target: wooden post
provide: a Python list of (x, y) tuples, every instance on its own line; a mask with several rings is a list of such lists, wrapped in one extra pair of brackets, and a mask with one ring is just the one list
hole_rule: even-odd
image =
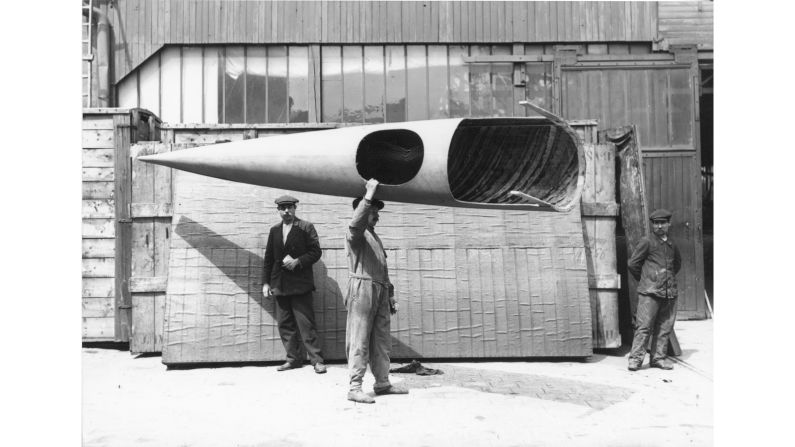
[(554, 75), (553, 86), (552, 112), (558, 115), (562, 115), (562, 93), (563, 89), (562, 80), (562, 67), (565, 65), (572, 65), (577, 62), (577, 54), (578, 46), (574, 45), (555, 45), (555, 49), (553, 68)]
[[(527, 108), (519, 104), (519, 101), (527, 100), (525, 72), (523, 63), (514, 63), (513, 82), (513, 93), (514, 103), (513, 116), (528, 116)], [(512, 55), (524, 55), (524, 45), (515, 43), (513, 46)]]
[[(637, 128), (633, 125), (600, 132), (600, 140), (610, 141), (616, 144), (619, 169), (619, 194), (621, 206), (621, 216), (622, 226), (625, 232), (627, 256), (631, 255), (640, 240), (648, 235), (648, 212), (646, 204), (645, 186), (641, 161), (640, 149), (637, 143)], [(637, 306), (637, 281), (628, 274), (629, 305), (634, 327), (634, 317)]]
[(125, 342), (129, 341), (131, 330), (131, 313), (132, 301), (128, 286), (128, 282), (131, 272), (131, 253), (130, 249), (131, 237), (130, 196), (130, 163), (129, 152), (131, 140), (131, 114), (118, 114), (113, 117), (116, 146), (114, 156), (115, 179), (114, 183), (115, 211), (116, 218), (115, 227), (115, 308), (117, 313), (115, 321), (115, 340)]
[(583, 234), (585, 239), (586, 259), (588, 270), (588, 283), (591, 307), (593, 348), (616, 348), (621, 346), (618, 314), (618, 290), (620, 286), (620, 279), (617, 273), (617, 261), (615, 240), (616, 218), (618, 214), (618, 206), (615, 202), (615, 147), (611, 144), (598, 145), (591, 143), (583, 145), (587, 169), (581, 204)]

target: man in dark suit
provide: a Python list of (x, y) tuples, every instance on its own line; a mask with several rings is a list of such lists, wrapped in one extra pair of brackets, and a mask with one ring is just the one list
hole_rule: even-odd
[(322, 256), (318, 236), (312, 223), (300, 219), (295, 215), (298, 199), (288, 195), (282, 195), (275, 200), (282, 221), (270, 228), (265, 254), (262, 292), (265, 297), (275, 296), (277, 303), (276, 307), (279, 333), (285, 348), (287, 361), (276, 369), (282, 371), (301, 367), (303, 363), (300, 353), (299, 336), (302, 340), (316, 373), (321, 374), (327, 372), (319, 346), (312, 303), (312, 291), (315, 290), (312, 267)]

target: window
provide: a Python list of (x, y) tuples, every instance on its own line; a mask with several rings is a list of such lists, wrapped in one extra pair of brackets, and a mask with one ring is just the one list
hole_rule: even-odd
[(360, 46), (343, 46), (342, 67), (343, 101), (343, 122), (354, 123), (364, 123), (364, 113), (363, 109), (364, 99), (364, 88), (363, 81), (364, 77), (363, 62), (363, 48)]
[(423, 45), (410, 45), (406, 47), (406, 62), (407, 94), (406, 98), (407, 112), (407, 120), (411, 121), (428, 119), (428, 85), (427, 62), (426, 47)]
[[(267, 47), (267, 121), (268, 123), (287, 123), (289, 112), (288, 96), (287, 51), (286, 47), (282, 46)], [(259, 122), (254, 120), (247, 120), (248, 123)]]
[(446, 46), (428, 46), (428, 106), (430, 119), (438, 119), (450, 117), (450, 100), (448, 84), (448, 58)]
[(343, 94), (342, 85), (342, 58), (341, 47), (331, 46), (321, 48), (321, 70), (322, 76), (321, 81), (322, 103), (322, 122), (342, 122), (342, 98)]
[(406, 79), (405, 46), (386, 46), (386, 122), (395, 122), (406, 121)]
[(222, 80), (223, 92), (221, 96), (223, 100), (223, 106), (222, 123), (245, 123), (245, 60), (243, 47), (228, 47), (225, 52), (223, 76)]
[(364, 46), (364, 101), (365, 123), (381, 123), (385, 122), (385, 76), (384, 53), (384, 47), (380, 46)]
[(267, 49), (264, 47), (248, 47), (246, 54), (246, 121), (258, 123), (267, 122), (267, 103), (268, 99), (267, 68)]
[(146, 107), (168, 122), (237, 123), (304, 123), (317, 121), (335, 123), (377, 123), (473, 116), (478, 117), (525, 115), (524, 110), (517, 105), (518, 100), (527, 99), (544, 108), (552, 109), (552, 62), (529, 62), (524, 64), (525, 98), (517, 97), (516, 80), (517, 64), (509, 62), (466, 63), (464, 57), (480, 55), (512, 55), (511, 45), (414, 45), (328, 45), (313, 49), (305, 45), (169, 46), (151, 58), (119, 84), (117, 93), (121, 107)]
[(288, 48), (288, 83), (287, 87), (289, 94), (288, 100), (289, 122), (293, 123), (300, 122), (304, 123), (309, 121), (309, 108), (310, 92), (309, 88), (310, 84), (309, 79), (309, 55), (307, 47), (294, 46)]
[(527, 100), (547, 110), (552, 110), (552, 77), (552, 62), (535, 62), (525, 64), (525, 93)]

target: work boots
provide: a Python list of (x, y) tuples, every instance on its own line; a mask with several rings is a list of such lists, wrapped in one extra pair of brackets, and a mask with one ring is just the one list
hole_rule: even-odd
[(352, 390), (348, 392), (347, 399), (354, 402), (361, 403), (365, 403), (370, 404), (375, 403), (375, 399), (362, 391), (363, 390)]
[(666, 360), (662, 360), (658, 361), (654, 361), (650, 363), (650, 367), (655, 368), (659, 368), (665, 370), (670, 370), (674, 369), (672, 363)]
[(392, 384), (387, 387), (383, 388), (374, 389), (376, 395), (399, 394), (408, 394), (409, 392), (408, 390), (400, 387), (393, 386)]
[(289, 361), (286, 361), (286, 362), (278, 367), (277, 366), (277, 371), (285, 371), (287, 370), (300, 368), (304, 366), (299, 363), (293, 363)]

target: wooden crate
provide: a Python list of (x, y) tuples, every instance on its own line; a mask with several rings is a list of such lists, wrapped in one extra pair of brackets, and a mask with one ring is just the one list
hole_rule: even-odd
[(82, 256), (82, 336), (84, 341), (129, 341), (130, 325), (129, 311), (130, 307), (125, 274), (130, 254), (126, 239), (129, 229), (128, 214), (129, 170), (129, 147), (132, 142), (145, 138), (159, 139), (159, 120), (149, 112), (141, 109), (103, 108), (89, 108), (83, 110), (82, 137)]
[[(168, 260), (167, 250), (159, 250), (154, 247), (163, 247), (168, 237), (168, 217), (172, 211), (172, 203), (167, 193), (171, 187), (171, 176), (137, 173), (147, 169), (145, 164), (133, 162), (133, 227), (139, 236), (133, 238), (133, 274), (131, 280), (133, 303), (133, 334), (130, 348), (134, 352), (157, 352), (161, 350), (165, 315), (165, 294), (168, 278), (156, 273)], [(586, 243), (580, 257), (588, 268), (589, 309), (593, 323), (593, 347), (614, 347), (617, 332), (615, 298), (618, 281), (615, 269), (615, 237), (609, 230), (610, 222), (615, 222), (614, 186), (594, 178), (602, 172), (612, 179), (614, 174), (611, 155), (594, 157), (602, 166), (588, 170), (582, 206), (582, 229)], [(248, 138), (269, 134), (328, 128), (329, 124), (314, 126), (262, 126), (240, 125), (173, 125), (164, 130), (165, 140), (177, 143), (170, 145), (149, 143), (132, 146), (133, 154), (159, 152), (215, 142)], [(447, 273), (452, 276), (423, 283), (422, 268), (413, 273), (417, 277), (403, 282), (402, 288), (408, 292), (416, 279), (424, 291), (435, 286), (442, 291), (454, 283), (447, 299), (454, 305), (459, 297), (484, 293), (479, 283), (470, 287), (467, 283), (451, 280), (456, 275), (481, 275), (481, 265), (471, 271), (464, 271), (471, 249), (442, 254), (453, 245), (423, 247), (416, 243), (408, 248), (421, 250), (410, 254), (404, 250), (396, 249), (396, 261), (407, 267), (409, 260), (420, 262), (432, 261), (436, 258), (456, 267)], [(464, 353), (471, 356), (481, 356), (494, 350), (490, 343), (497, 343), (496, 335), (479, 349), (477, 340), (485, 340), (483, 335), (473, 337), (471, 329), (460, 329), (459, 323), (472, 322), (472, 316), (448, 314), (427, 302), (425, 307), (436, 308), (435, 320), (432, 312), (428, 325), (441, 320), (438, 314), (445, 315), (445, 324), (449, 323), (454, 328), (446, 334), (451, 336), (446, 342), (451, 344), (463, 339), (471, 341), (464, 343)], [(318, 313), (318, 321), (331, 324), (336, 329), (323, 331), (324, 343), (341, 351), (344, 340), (344, 327), (336, 327), (344, 318), (344, 309), (341, 302), (324, 304), (328, 313)], [(511, 257), (518, 262), (507, 262), (510, 270), (534, 268), (527, 265), (527, 251), (521, 252), (524, 256), (516, 259), (516, 253), (502, 241), (492, 240), (493, 244), (482, 255), (483, 259), (499, 259), (497, 270)], [(326, 248), (323, 260), (325, 270), (318, 283), (337, 276), (345, 283), (346, 275), (344, 253), (339, 246)], [(421, 334), (415, 330), (412, 336), (409, 324), (416, 328), (416, 324), (401, 320), (401, 314), (392, 326), (397, 340), (407, 347), (409, 342), (423, 339)], [(571, 123), (583, 141), (593, 144), (596, 140), (596, 121), (582, 120)], [(260, 241), (248, 242), (256, 248), (249, 250), (250, 262), (260, 263), (263, 248), (257, 245)], [(496, 296), (493, 287), (485, 291), (486, 297), (502, 306), (505, 299), (501, 290)], [(159, 198), (152, 204), (138, 203), (138, 198), (159, 193)], [(492, 327), (500, 326), (500, 341), (506, 341), (501, 332), (509, 326), (507, 318), (505, 322), (493, 320)], [(254, 235), (267, 231), (270, 220), (262, 218), (262, 228), (248, 230)], [(511, 330), (539, 322), (525, 317), (524, 326), (510, 323)], [(329, 213), (347, 213), (347, 204), (338, 204), (342, 208), (326, 210)], [(473, 303), (475, 311), (483, 315), (482, 301), (476, 298)], [(311, 202), (324, 203), (330, 199), (324, 196), (313, 197)], [(277, 336), (272, 334), (276, 347), (270, 346), (278, 354), (280, 350)], [(422, 300), (415, 299), (415, 312), (422, 308)], [(490, 315), (494, 312), (493, 305), (487, 304), (485, 314)], [(325, 216), (309, 219), (316, 223), (324, 222)], [(587, 151), (591, 160), (595, 149), (592, 144)], [(475, 323), (480, 326), (484, 324), (482, 318), (475, 316)], [(406, 238), (396, 237), (399, 244), (406, 245)], [(530, 286), (524, 281), (518, 287), (523, 290)], [(259, 281), (259, 272), (252, 274), (251, 279)], [(227, 188), (238, 186), (228, 182), (222, 182)], [(246, 289), (257, 290), (255, 285), (246, 285)], [(439, 237), (442, 231), (427, 233)], [(412, 355), (416, 352), (404, 348), (404, 352)], [(536, 342), (536, 351), (543, 352), (542, 348)], [(412, 213), (400, 217), (402, 223)], [(389, 207), (394, 210), (401, 204), (394, 204)], [(270, 190), (267, 188), (251, 187), (257, 190)], [(331, 259), (331, 268), (324, 263)], [(610, 151), (606, 146), (599, 152)], [(473, 351), (471, 340), (475, 340), (475, 347)], [(396, 352), (400, 352), (400, 345), (396, 345)], [(509, 250), (509, 254), (503, 253), (503, 248)], [(415, 320), (423, 315), (414, 314)], [(340, 287), (338, 281), (332, 289)], [(235, 244), (225, 248), (235, 249)], [(594, 269), (594, 262), (601, 263)], [(145, 212), (154, 215), (147, 218)], [(381, 232), (386, 230), (382, 222)]]
[[(557, 214), (443, 208), (389, 202), (377, 227), (388, 253), (391, 275), (402, 310), (393, 320), (393, 357), (398, 358), (443, 357), (512, 357), (587, 356), (591, 354), (591, 314), (580, 213)], [(165, 364), (281, 360), (284, 354), (276, 327), (273, 301), (261, 295), (262, 260), (268, 228), (279, 220), (273, 200), (287, 191), (241, 184), (175, 171), (175, 204), (162, 358)], [(325, 358), (344, 360), (345, 314), (343, 295), (349, 278), (343, 236), (352, 213), (350, 199), (291, 192), (300, 198), (298, 216), (316, 224), (324, 254), (315, 267), (315, 310)]]
[[(570, 239), (582, 238), (584, 224), (578, 211), (565, 216), (568, 222), (539, 222), (540, 213), (498, 212), (496, 217), (480, 211), (426, 207), (417, 213), (414, 205), (390, 204), (393, 222), (383, 219), (379, 229), (384, 235), (400, 295), (403, 290), (404, 310), (393, 322), (394, 355), (410, 357), (429, 356), (491, 357), (505, 356), (588, 355), (592, 346), (609, 346), (590, 330), (595, 298), (615, 285), (615, 270), (589, 280), (585, 269), (592, 252), (609, 252), (615, 238), (592, 238), (592, 244), (607, 245), (607, 249), (593, 250), (582, 241), (577, 249)], [(185, 173), (175, 173), (176, 178), (185, 178), (183, 187), (202, 197), (200, 203), (177, 192), (165, 326), (164, 363), (269, 360), (282, 359), (283, 353), (272, 315), (272, 303), (262, 299), (259, 288), (261, 260), (267, 229), (279, 216), (261, 210), (282, 191), (225, 182)], [(329, 358), (344, 358), (344, 311), (341, 292), (348, 278), (340, 231), (350, 213), (349, 203), (342, 199), (296, 193), (303, 197), (300, 215), (316, 223), (325, 250), (316, 272), (318, 287), (315, 307), (324, 348)], [(175, 126), (166, 130), (166, 140), (192, 145), (291, 131), (287, 128), (224, 125), (215, 127)], [(581, 281), (584, 300), (563, 303), (568, 291), (552, 271), (568, 262)], [(584, 121), (573, 124), (584, 141), (595, 142), (596, 122)], [(556, 235), (559, 229), (574, 229), (575, 233)], [(587, 343), (580, 338), (583, 327), (587, 327)], [(203, 335), (190, 328), (212, 329)], [(216, 344), (221, 340), (229, 342), (225, 349)], [(595, 213), (593, 203), (583, 205)], [(194, 218), (180, 212), (189, 209)], [(433, 223), (427, 215), (440, 217)], [(571, 348), (576, 343), (588, 349)], [(191, 234), (186, 241), (179, 233)], [(420, 223), (411, 222), (418, 215)]]

